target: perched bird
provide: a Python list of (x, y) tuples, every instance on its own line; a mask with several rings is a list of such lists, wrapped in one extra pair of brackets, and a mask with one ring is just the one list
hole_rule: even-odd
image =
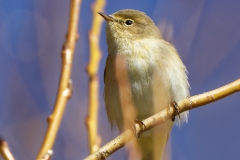
[[(145, 13), (135, 10), (128, 9), (118, 11), (110, 16), (100, 12), (98, 13), (107, 21), (106, 31), (108, 50), (108, 55), (105, 68), (104, 77), (104, 97), (107, 115), (112, 127), (117, 126), (120, 131), (129, 128), (132, 121), (136, 119), (140, 121), (166, 108), (173, 102), (177, 102), (189, 95), (189, 85), (187, 75), (187, 71), (176, 50), (173, 45), (163, 39), (159, 30), (152, 20)], [(138, 140), (136, 148), (142, 160), (161, 160), (163, 152), (173, 125), (173, 121), (169, 120), (167, 122), (142, 134)], [(188, 112), (182, 112), (180, 118), (176, 115), (176, 123), (180, 125), (182, 122), (187, 122)]]

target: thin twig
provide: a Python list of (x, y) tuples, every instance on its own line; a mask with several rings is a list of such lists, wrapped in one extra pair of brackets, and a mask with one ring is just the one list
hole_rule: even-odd
[(66, 39), (62, 47), (62, 54), (61, 52), (62, 60), (62, 64), (60, 80), (58, 90), (54, 108), (52, 113), (48, 118), (48, 128), (46, 132), (45, 137), (38, 155), (37, 160), (43, 159), (46, 154), (51, 150), (55, 140), (61, 121), (65, 108), (67, 101), (71, 96), (72, 92), (71, 82), (70, 77), (72, 66), (73, 57), (75, 49), (75, 43), (79, 36), (77, 31), (78, 25), (78, 23), (81, 0), (71, 0), (70, 9), (69, 21), (67, 34), (66, 35)]
[[(189, 110), (208, 104), (221, 99), (232, 94), (236, 92), (240, 92), (240, 79), (219, 88), (205, 93), (186, 98), (178, 102), (179, 112), (181, 113), (187, 110)], [(136, 138), (134, 132), (133, 134), (131, 130), (127, 130), (113, 140), (108, 143), (97, 151), (86, 158), (83, 160), (100, 160), (105, 159), (113, 153), (124, 146), (127, 143), (134, 138)], [(137, 134), (140, 134), (152, 128), (157, 125), (163, 124), (167, 120), (171, 119), (174, 114), (174, 110), (173, 106), (169, 106), (169, 107), (162, 111), (142, 121), (143, 125), (140, 126), (140, 124), (135, 124), (135, 126)]]
[(0, 139), (0, 152), (2, 156), (4, 159), (5, 160), (15, 160), (11, 152), (9, 147), (8, 146), (7, 142), (1, 138)]
[(99, 149), (100, 143), (100, 136), (98, 136), (97, 132), (98, 128), (97, 123), (98, 125), (98, 118), (99, 98), (98, 93), (99, 85), (98, 70), (101, 57), (101, 52), (99, 48), (99, 43), (101, 28), (103, 20), (102, 19), (98, 14), (97, 12), (103, 10), (105, 5), (105, 0), (96, 0), (96, 1), (92, 6), (92, 12), (93, 16), (92, 27), (89, 33), (90, 56), (90, 58), (89, 63), (87, 69), (87, 70), (89, 77), (89, 100), (88, 115), (85, 122), (86, 124), (88, 135), (89, 152), (92, 153)]

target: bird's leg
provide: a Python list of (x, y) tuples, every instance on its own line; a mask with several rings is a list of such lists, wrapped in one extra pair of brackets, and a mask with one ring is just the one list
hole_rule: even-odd
[(175, 116), (178, 115), (179, 116), (179, 120), (180, 118), (179, 107), (177, 103), (174, 101), (173, 100), (172, 105), (174, 108), (175, 109), (174, 114), (172, 118), (173, 123), (175, 120)]
[(140, 136), (138, 132), (137, 132), (135, 124), (137, 124), (135, 123), (139, 124), (140, 128), (142, 127), (146, 127), (144, 123), (142, 121), (135, 119), (135, 120), (131, 122), (132, 126), (132, 129), (138, 139)]

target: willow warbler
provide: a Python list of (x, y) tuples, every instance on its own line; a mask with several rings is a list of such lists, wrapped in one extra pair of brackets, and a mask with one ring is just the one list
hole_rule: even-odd
[[(107, 115), (110, 123), (112, 127), (117, 126), (120, 131), (127, 129), (131, 126), (131, 122), (136, 119), (140, 121), (168, 107), (172, 102), (176, 102), (189, 96), (189, 86), (186, 69), (177, 52), (173, 45), (163, 39), (159, 30), (152, 20), (145, 13), (135, 10), (126, 9), (118, 11), (110, 16), (100, 12), (98, 13), (107, 21), (106, 31), (108, 50), (108, 55), (105, 68), (104, 77), (104, 97)], [(137, 141), (136, 149), (142, 160), (161, 160), (163, 152), (173, 125), (173, 121), (169, 120), (167, 122), (144, 133), (140, 137)], [(187, 121), (188, 113), (187, 111), (180, 114), (180, 120), (177, 115), (175, 123), (180, 124)]]

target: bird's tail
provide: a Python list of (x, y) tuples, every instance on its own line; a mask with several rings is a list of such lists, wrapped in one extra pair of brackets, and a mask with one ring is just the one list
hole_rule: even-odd
[(168, 123), (173, 123), (170, 121), (166, 123), (161, 125), (162, 126), (157, 127), (142, 134), (138, 140), (138, 143), (141, 153), (142, 160), (163, 160), (163, 155), (165, 147), (167, 143), (168, 138), (170, 134), (172, 126), (173, 125)]

